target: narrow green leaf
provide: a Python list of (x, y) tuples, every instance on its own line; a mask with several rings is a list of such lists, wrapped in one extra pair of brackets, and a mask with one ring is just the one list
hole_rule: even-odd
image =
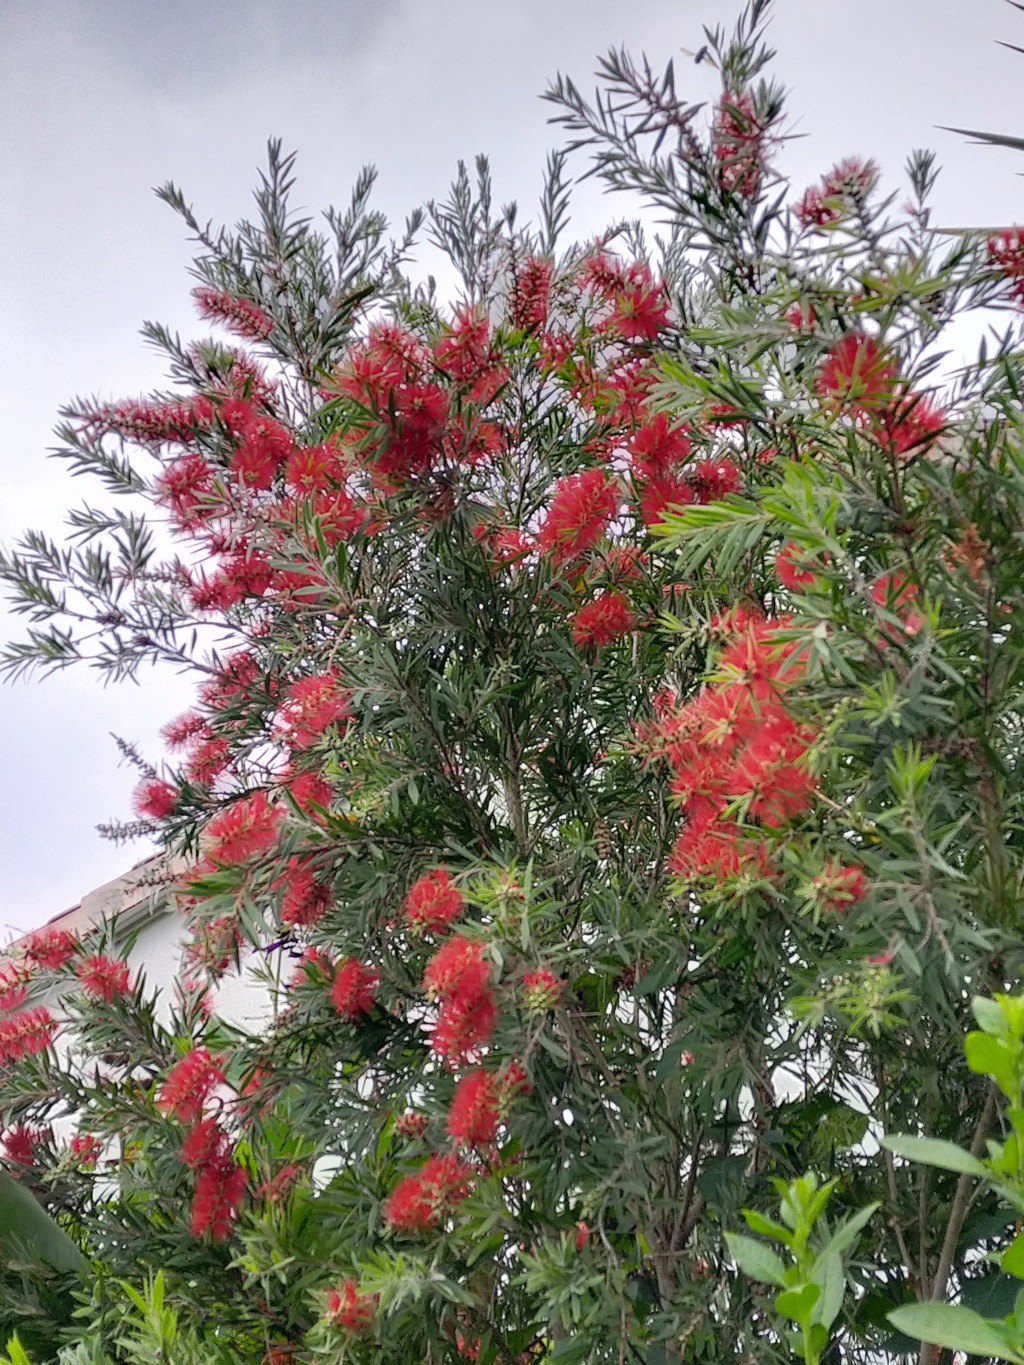
[(908, 1135), (889, 1135), (882, 1139), (882, 1146), (896, 1155), (924, 1164), (955, 1172), (970, 1174), (981, 1177), (989, 1173), (982, 1162), (954, 1143), (939, 1139), (925, 1138)]

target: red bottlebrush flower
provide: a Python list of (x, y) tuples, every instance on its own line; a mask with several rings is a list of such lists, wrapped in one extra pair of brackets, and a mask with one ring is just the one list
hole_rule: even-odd
[(97, 953), (84, 958), (77, 966), (76, 973), (85, 993), (95, 999), (102, 999), (108, 1004), (130, 990), (130, 976), (128, 964), (122, 960)]
[(812, 332), (816, 321), (816, 314), (813, 305), (809, 303), (795, 303), (784, 315), (786, 321), (798, 332)]
[(544, 1014), (556, 1005), (561, 995), (564, 983), (549, 970), (544, 967), (524, 974), (522, 981), (521, 1001), (527, 1014)]
[(157, 483), (157, 503), (168, 508), (174, 522), (182, 529), (190, 529), (217, 511), (213, 471), (201, 454), (188, 454), (175, 461), (165, 469)]
[(843, 215), (841, 206), (826, 199), (823, 189), (819, 186), (811, 186), (806, 189), (800, 201), (792, 208), (802, 227), (824, 228), (841, 219)]
[(599, 648), (609, 644), (630, 632), (635, 627), (635, 621), (625, 597), (616, 590), (608, 590), (600, 593), (589, 603), (576, 612), (573, 618), (572, 633), (574, 641), (579, 648)]
[(23, 1166), (35, 1165), (41, 1150), (50, 1135), (46, 1130), (34, 1128), (19, 1122), (8, 1129), (3, 1138), (3, 1148), (5, 1157), (9, 1162)]
[(214, 1242), (224, 1241), (231, 1235), (240, 1205), (245, 1195), (247, 1184), (246, 1171), (226, 1156), (216, 1159), (202, 1169), (197, 1178), (190, 1219), (191, 1231), (196, 1238), (209, 1233)]
[(57, 1026), (46, 1006), (35, 1006), (0, 1018), (0, 1064), (7, 1064), (19, 1061), (26, 1056), (44, 1051), (52, 1044)]
[(603, 470), (589, 469), (559, 482), (552, 504), (538, 535), (538, 544), (558, 562), (563, 562), (589, 548), (599, 540), (618, 509), (619, 499), (616, 485)]
[(210, 821), (206, 831), (211, 841), (208, 857), (221, 867), (242, 864), (255, 855), (268, 851), (276, 843), (282, 816), (282, 810), (271, 803), (265, 791), (260, 790), (248, 796), (235, 800)]
[(649, 478), (661, 476), (676, 469), (689, 459), (692, 451), (692, 444), (683, 426), (672, 427), (667, 413), (659, 413), (635, 432), (628, 446), (633, 467), (642, 475)]
[(776, 555), (774, 563), (776, 576), (782, 585), (792, 591), (800, 591), (806, 587), (812, 586), (816, 582), (817, 576), (813, 569), (802, 567), (808, 562), (795, 542), (790, 541)]
[(162, 819), (172, 814), (176, 808), (179, 797), (178, 788), (171, 783), (155, 778), (147, 778), (137, 787), (133, 796), (133, 808), (138, 815), (155, 819)]
[(768, 129), (757, 116), (752, 99), (746, 91), (724, 94), (716, 112), (712, 136), (712, 147), (716, 163), (719, 183), (726, 191), (748, 197), (756, 194), (760, 186), (765, 166), (765, 145)]
[(611, 311), (601, 328), (616, 337), (631, 341), (652, 341), (669, 326), (669, 305), (663, 286), (654, 283), (646, 266), (632, 267), (629, 283), (614, 296)]
[(201, 786), (210, 786), (229, 768), (231, 760), (230, 749), (226, 738), (207, 735), (192, 747), (185, 764), (185, 772), (192, 781)]
[(445, 1000), (442, 1004), (431, 1034), (431, 1049), (436, 1055), (453, 1064), (475, 1055), (490, 1040), (498, 1017), (493, 996), (489, 990), (473, 998)]
[(401, 1180), (385, 1201), (383, 1208), (385, 1220), (390, 1228), (397, 1232), (416, 1235), (432, 1228), (439, 1222), (441, 1210), (436, 1205), (433, 1193), (419, 1176), (407, 1176)]
[(509, 318), (515, 328), (529, 332), (541, 330), (545, 327), (548, 315), (553, 269), (549, 262), (532, 258), (527, 260), (514, 278), (509, 301)]
[(472, 1147), (489, 1145), (495, 1141), (499, 1120), (499, 1092), (498, 1079), (494, 1074), (481, 1069), (466, 1075), (458, 1083), (448, 1116), (448, 1131), (450, 1136), (458, 1142)]
[(919, 633), (925, 623), (925, 618), (916, 608), (918, 593), (916, 586), (908, 580), (902, 571), (882, 574), (871, 587), (871, 596), (878, 605), (898, 616), (902, 622), (903, 632), (910, 637)]
[(862, 899), (867, 892), (868, 880), (862, 867), (842, 865), (834, 858), (813, 878), (811, 885), (823, 911), (843, 912), (854, 903)]
[(91, 1134), (77, 1134), (71, 1137), (69, 1145), (69, 1153), (75, 1160), (77, 1164), (86, 1169), (90, 1169), (95, 1167), (102, 1152), (102, 1144), (99, 1138)]
[(459, 312), (453, 325), (447, 335), (441, 337), (434, 346), (434, 358), (436, 365), (454, 379), (466, 383), (472, 383), (494, 370), (497, 359), (491, 348), (489, 322), (485, 315), (474, 313), (470, 308), (463, 308)]
[(426, 1114), (418, 1111), (408, 1111), (395, 1118), (395, 1133), (409, 1140), (417, 1140), (423, 1137), (429, 1125), (429, 1119)]
[(187, 712), (170, 722), (162, 728), (161, 733), (169, 748), (173, 750), (183, 748), (204, 731), (206, 722), (198, 712)]
[(388, 1226), (398, 1233), (420, 1234), (436, 1227), (447, 1210), (462, 1200), (469, 1193), (474, 1175), (473, 1169), (452, 1154), (443, 1157), (431, 1156), (416, 1175), (407, 1176), (400, 1181), (384, 1204), (384, 1215)]
[(514, 1058), (505, 1067), (499, 1077), (502, 1110), (505, 1110), (516, 1097), (530, 1093), (532, 1089), (525, 1068)]
[(403, 903), (403, 910), (407, 923), (415, 933), (443, 933), (462, 915), (465, 905), (462, 895), (452, 882), (446, 869), (440, 868), (423, 874), (411, 887)]
[(294, 449), (291, 434), (283, 424), (268, 416), (256, 416), (242, 427), (241, 442), (232, 456), (231, 467), (245, 485), (256, 490), (265, 490), (270, 488), (279, 470), (288, 460)]
[(194, 1048), (182, 1057), (171, 1069), (156, 1093), (155, 1106), (164, 1117), (174, 1118), (183, 1123), (195, 1123), (201, 1116), (204, 1103), (215, 1086), (224, 1082), (224, 1075), (218, 1063), (206, 1048)]
[(303, 1174), (302, 1166), (292, 1163), (287, 1163), (269, 1180), (262, 1185), (257, 1192), (257, 1196), (262, 1199), (268, 1204), (278, 1204), (282, 1202)]
[(344, 481), (345, 471), (340, 452), (332, 442), (325, 442), (314, 446), (294, 450), (288, 458), (285, 469), (285, 484), (300, 493), (307, 493), (327, 490)]
[(582, 1252), (591, 1235), (591, 1231), (588, 1225), (585, 1221), (581, 1220), (577, 1223), (574, 1238), (574, 1243), (577, 1253)]
[(312, 871), (305, 866), (303, 858), (296, 856), (288, 860), (286, 874), (279, 880), (283, 888), (280, 912), (280, 920), (283, 925), (297, 927), (308, 927), (320, 922), (330, 905), (331, 891), (329, 886), (317, 880)]
[(684, 476), (693, 490), (697, 501), (701, 503), (708, 503), (722, 500), (728, 495), (738, 491), (742, 482), (742, 474), (737, 465), (726, 456), (715, 459), (701, 460), (689, 466), (685, 471)]
[(828, 401), (869, 414), (881, 412), (889, 405), (898, 376), (898, 360), (873, 338), (861, 333), (850, 333), (843, 337), (832, 348), (819, 370), (816, 381), (816, 391)]
[(931, 446), (948, 426), (948, 414), (926, 398), (912, 395), (877, 415), (872, 425), (872, 433), (884, 448), (900, 456), (907, 456), (922, 452)]
[(231, 1144), (230, 1138), (213, 1118), (203, 1118), (198, 1121), (187, 1136), (181, 1148), (181, 1159), (189, 1169), (199, 1170), (215, 1162), (223, 1161)]
[(340, 1329), (352, 1335), (361, 1335), (372, 1326), (377, 1310), (378, 1296), (361, 1294), (355, 1280), (349, 1278), (327, 1292), (325, 1303), (324, 1320), (329, 1326)]
[(45, 927), (31, 935), (21, 946), (22, 955), (27, 963), (38, 969), (52, 971), (59, 970), (80, 951), (81, 942), (77, 934), (69, 930), (52, 927)]
[(285, 781), (285, 787), (303, 814), (313, 816), (318, 810), (328, 812), (334, 798), (334, 789), (320, 774), (312, 770), (303, 770), (289, 776)]
[(646, 479), (640, 487), (640, 510), (643, 521), (651, 529), (663, 522), (667, 512), (675, 511), (696, 501), (694, 491), (690, 484), (681, 474), (669, 473)]
[(480, 942), (472, 941), (460, 934), (449, 939), (431, 958), (424, 972), (423, 986), (429, 999), (469, 1001), (480, 996), (489, 988), (491, 971), (484, 957), (484, 947)]
[(265, 340), (273, 330), (273, 322), (259, 306), (248, 300), (208, 286), (199, 286), (192, 291), (200, 316), (206, 319), (222, 323), (230, 331), (248, 340)]
[(1011, 293), (1020, 303), (1024, 303), (1024, 230), (1015, 228), (989, 239), (987, 244), (989, 263), (1011, 282)]
[(337, 965), (331, 992), (332, 1002), (342, 1017), (355, 1022), (360, 1015), (370, 1013), (374, 1007), (375, 999), (374, 989), (380, 976), (354, 958), (346, 958)]
[(289, 746), (294, 750), (305, 749), (314, 744), (329, 727), (350, 717), (350, 695), (342, 687), (336, 674), (331, 671), (299, 680), (291, 684), (287, 690), (280, 717), (281, 732)]

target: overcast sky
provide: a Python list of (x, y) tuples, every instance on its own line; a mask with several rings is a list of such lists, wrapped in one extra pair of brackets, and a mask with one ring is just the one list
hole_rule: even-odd
[[(161, 382), (159, 363), (137, 338), (142, 319), (160, 319), (195, 336), (203, 333), (189, 309), (188, 247), (176, 217), (153, 197), (151, 187), (173, 178), (205, 217), (231, 221), (244, 214), (269, 135), (299, 151), (299, 197), (313, 210), (344, 200), (357, 169), (367, 161), (380, 167), (378, 203), (394, 220), (446, 188), (459, 158), (490, 153), (499, 202), (534, 203), (546, 150), (559, 141), (539, 94), (559, 69), (588, 85), (597, 54), (622, 43), (660, 64), (675, 55), (679, 89), (709, 94), (708, 77), (682, 53), (700, 48), (703, 24), (732, 23), (736, 0), (0, 0), (0, 415), (0, 541), (7, 543), (27, 525), (58, 533), (62, 512), (88, 492), (45, 456), (59, 405), (75, 395), (129, 396)], [(776, 0), (777, 75), (789, 86), (792, 140), (782, 154), (799, 190), (844, 154), (875, 156), (893, 189), (911, 147), (935, 146), (945, 168), (935, 196), (940, 220), (951, 225), (1007, 224), (1024, 220), (1024, 156), (969, 145), (935, 126), (947, 124), (1024, 133), (1024, 58), (995, 45), (996, 38), (1024, 45), (1024, 15), (999, 0)], [(126, 816), (133, 775), (119, 766), (110, 731), (137, 741), (159, 759), (158, 727), (188, 704), (188, 684), (173, 675), (150, 675), (140, 685), (102, 689), (93, 675), (74, 673), (0, 689), (0, 932), (43, 922), (145, 854), (144, 847), (115, 848), (95, 835), (97, 821)], [(585, 237), (622, 206), (600, 204), (590, 188), (579, 201), (574, 230)]]

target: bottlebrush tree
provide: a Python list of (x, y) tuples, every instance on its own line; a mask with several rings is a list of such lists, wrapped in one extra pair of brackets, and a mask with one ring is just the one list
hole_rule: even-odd
[[(93, 1355), (283, 1361), (777, 1360), (787, 1339), (768, 1287), (739, 1273), (723, 1234), (778, 1203), (775, 1184), (813, 1170), (834, 1181), (833, 1215), (880, 1203), (814, 1313), (848, 1360), (908, 1349), (887, 1314), (911, 1300), (1005, 1293), (982, 1253), (1012, 1236), (1013, 1211), (877, 1147), (882, 1131), (925, 1132), (979, 1148), (1001, 1110), (961, 1061), (970, 994), (1014, 984), (1021, 961), (1020, 697), (1024, 524), (1019, 301), (1023, 240), (936, 236), (929, 221), (930, 156), (910, 157), (911, 203), (895, 214), (870, 161), (844, 161), (807, 192), (784, 183), (774, 163), (784, 124), (756, 3), (730, 36), (706, 35), (724, 89), (709, 114), (621, 52), (605, 59), (593, 103), (565, 78), (550, 90), (558, 118), (612, 190), (638, 191), (667, 226), (650, 251), (636, 223), (566, 248), (566, 152), (551, 159), (537, 227), (493, 211), (486, 162), (391, 244), (366, 177), (323, 232), (288, 208), (293, 164), (273, 145), (254, 220), (231, 232), (203, 228), (176, 188), (161, 191), (197, 238), (198, 311), (234, 339), (186, 343), (155, 326), (175, 388), (137, 401), (77, 403), (63, 414), (63, 455), (123, 501), (74, 513), (67, 547), (31, 534), (1, 568), (31, 631), (6, 654), (10, 673), (89, 662), (115, 680), (160, 660), (196, 670), (195, 707), (167, 725), (168, 758), (142, 770), (135, 821), (112, 832), (153, 834), (188, 867), (170, 886), (190, 933), (170, 1022), (108, 934), (81, 944), (46, 931), (22, 943), (6, 969), (0, 1047), (6, 1162), (104, 1271), (66, 1338)], [(265, 1032), (250, 1037), (218, 1017), (210, 987), (241, 964), (261, 964), (276, 1010)], [(973, 363), (938, 371), (949, 324), (981, 305), (1006, 309), (1007, 333)], [(405, 264), (421, 225), (461, 274), (452, 303), (409, 281)], [(51, 1128), (62, 1114), (78, 1125), (70, 1145)]]

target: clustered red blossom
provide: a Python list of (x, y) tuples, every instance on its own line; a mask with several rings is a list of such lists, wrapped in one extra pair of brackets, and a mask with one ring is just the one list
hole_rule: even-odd
[(81, 951), (81, 941), (74, 931), (52, 926), (47, 926), (29, 935), (18, 945), (21, 957), (29, 968), (57, 972)]
[(329, 672), (298, 680), (288, 687), (279, 718), (281, 733), (289, 747), (295, 750), (303, 750), (316, 743), (332, 725), (347, 720), (350, 715), (350, 696), (342, 687), (336, 674)]
[(281, 809), (272, 804), (266, 792), (261, 790), (232, 802), (209, 822), (207, 831), (211, 844), (208, 855), (213, 862), (223, 866), (237, 865), (271, 849), (277, 841), (282, 815)]
[[(798, 646), (779, 637), (789, 624), (785, 618), (766, 621), (737, 610), (720, 623), (729, 640), (718, 661), (716, 680), (685, 706), (666, 709), (653, 726), (640, 728), (640, 744), (668, 761), (674, 773), (673, 787), (686, 821), (672, 856), (672, 867), (679, 876), (719, 881), (745, 874), (766, 875), (768, 850), (756, 825), (778, 828), (811, 806), (815, 784), (805, 761), (815, 735), (789, 713), (786, 694), (802, 674), (803, 656)], [(725, 812), (738, 801), (745, 809), (747, 825)]]
[[(925, 618), (917, 608), (918, 590), (901, 570), (882, 574), (871, 587), (871, 597), (878, 605), (900, 619), (902, 635), (911, 636), (918, 634), (925, 624)], [(883, 649), (888, 641), (899, 642), (899, 635), (894, 627), (886, 627), (881, 641)]]
[(71, 1139), (69, 1145), (69, 1153), (81, 1167), (88, 1169), (95, 1167), (102, 1152), (102, 1143), (99, 1138), (92, 1134), (74, 1134)]
[(224, 1081), (224, 1075), (218, 1062), (207, 1049), (202, 1047), (192, 1049), (173, 1066), (156, 1093), (155, 1102), (158, 1111), (166, 1117), (173, 1117), (183, 1123), (190, 1123), (199, 1119), (206, 1100), (213, 1088)]
[(49, 1048), (55, 1036), (56, 1024), (46, 1006), (35, 1006), (0, 1017), (0, 1064), (5, 1065), (20, 1061), (27, 1056), (35, 1055)]
[(435, 1229), (447, 1214), (469, 1195), (476, 1175), (475, 1169), (454, 1153), (430, 1156), (416, 1174), (404, 1177), (390, 1194), (384, 1205), (385, 1220), (394, 1232), (409, 1234), (420, 1234)]
[(777, 553), (774, 562), (776, 576), (781, 584), (792, 591), (798, 591), (814, 585), (817, 580), (817, 575), (812, 567), (808, 567), (810, 562), (795, 543), (790, 541)]
[(325, 1303), (324, 1320), (332, 1327), (339, 1328), (352, 1335), (360, 1335), (370, 1328), (376, 1315), (378, 1300), (376, 1295), (368, 1295), (361, 1293), (355, 1279), (348, 1278), (327, 1292)]
[(331, 894), (330, 886), (319, 880), (303, 858), (297, 855), (288, 859), (284, 873), (278, 881), (282, 888), (280, 919), (283, 925), (291, 927), (311, 927), (321, 920), (329, 907)]
[(878, 180), (878, 169), (874, 162), (847, 157), (823, 177), (819, 186), (810, 186), (794, 209), (801, 226), (816, 228), (827, 227), (845, 218), (852, 208), (861, 207)]
[(130, 971), (127, 963), (120, 959), (114, 959), (100, 952), (86, 957), (77, 964), (76, 973), (83, 990), (90, 997), (111, 1004), (130, 990)]
[(445, 932), (464, 912), (465, 904), (460, 891), (454, 886), (446, 869), (440, 868), (428, 872), (419, 877), (410, 889), (403, 904), (403, 912), (407, 923), (414, 932), (420, 934)]
[(133, 806), (137, 815), (155, 819), (162, 819), (172, 814), (176, 808), (180, 794), (178, 788), (170, 783), (154, 777), (143, 779), (136, 789), (133, 798)]
[(852, 416), (859, 426), (885, 449), (898, 456), (906, 456), (923, 451), (932, 445), (948, 424), (946, 413), (925, 396), (908, 392), (906, 383), (900, 379), (898, 358), (874, 337), (854, 332), (846, 335), (832, 346), (819, 369), (816, 381), (817, 392), (829, 405)]
[(201, 316), (210, 320), (220, 322), (237, 335), (250, 340), (262, 340), (267, 338), (273, 329), (273, 322), (260, 307), (250, 301), (222, 290), (216, 290), (208, 286), (200, 286), (192, 291)]
[(554, 498), (538, 534), (538, 545), (557, 562), (563, 562), (592, 547), (602, 536), (618, 508), (619, 494), (614, 482), (604, 470), (593, 468), (559, 481)]
[(868, 883), (863, 867), (840, 864), (837, 859), (832, 859), (812, 880), (811, 884), (823, 911), (840, 912), (847, 910), (853, 904), (863, 898), (867, 891)]
[(1019, 228), (1012, 228), (988, 240), (988, 260), (1010, 284), (1012, 294), (1019, 304), (1024, 305), (1024, 232)]
[(523, 974), (521, 998), (524, 1009), (530, 1014), (545, 1013), (556, 1005), (561, 995), (564, 983), (546, 967)]
[(604, 314), (597, 324), (596, 331), (623, 341), (648, 342), (655, 340), (669, 325), (669, 304), (664, 285), (655, 283), (647, 266), (642, 263), (625, 264), (603, 251), (588, 261), (583, 270), (583, 283), (605, 305)]
[(448, 1114), (448, 1132), (455, 1141), (466, 1146), (475, 1147), (486, 1146), (494, 1142), (498, 1129), (500, 1092), (497, 1074), (478, 1068), (468, 1073), (458, 1083)]
[(24, 1123), (17, 1123), (7, 1130), (3, 1137), (3, 1149), (6, 1159), (13, 1164), (26, 1167), (35, 1165), (42, 1150), (53, 1137), (49, 1129), (36, 1128)]
[(575, 643), (582, 649), (600, 648), (629, 633), (635, 627), (635, 619), (623, 594), (615, 590), (609, 590), (600, 593), (591, 601), (577, 611), (573, 618), (572, 633)]
[(716, 112), (712, 135), (712, 147), (719, 183), (728, 192), (750, 198), (758, 193), (764, 175), (767, 143), (771, 127), (757, 114), (753, 100), (747, 90), (723, 95)]
[(375, 987), (379, 979), (378, 974), (354, 958), (349, 957), (336, 964), (330, 998), (340, 1015), (350, 1021), (356, 1021), (362, 1015), (372, 1011), (375, 1000)]

